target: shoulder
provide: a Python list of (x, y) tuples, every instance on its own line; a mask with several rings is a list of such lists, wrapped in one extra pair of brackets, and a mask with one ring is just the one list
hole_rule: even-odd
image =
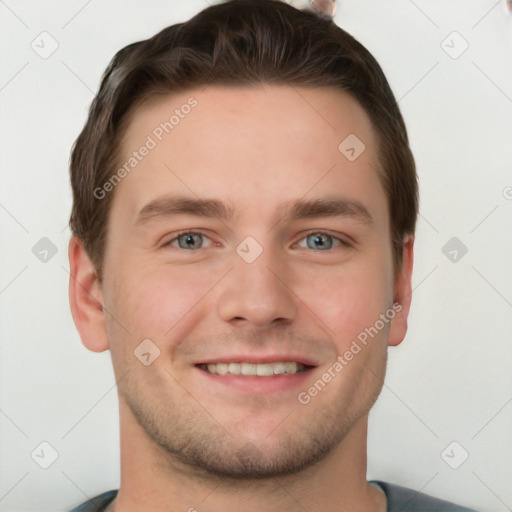
[(118, 490), (113, 490), (104, 493), (91, 499), (75, 508), (69, 512), (101, 512), (105, 511), (106, 507), (112, 502), (117, 495)]
[(408, 488), (397, 485), (375, 480), (369, 482), (376, 484), (383, 489), (387, 497), (388, 503), (388, 512), (475, 512), (474, 510), (448, 502)]

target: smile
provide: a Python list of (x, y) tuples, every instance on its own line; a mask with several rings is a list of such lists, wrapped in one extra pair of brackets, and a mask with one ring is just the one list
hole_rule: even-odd
[(283, 362), (261, 363), (232, 362), (228, 363), (217, 363), (201, 364), (200, 367), (204, 370), (212, 374), (219, 375), (254, 376), (263, 377), (270, 377), (276, 375), (292, 375), (306, 371), (309, 367), (297, 362)]

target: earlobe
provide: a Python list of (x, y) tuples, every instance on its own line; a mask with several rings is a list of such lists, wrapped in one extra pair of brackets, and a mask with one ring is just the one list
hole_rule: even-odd
[(101, 352), (108, 349), (109, 345), (105, 322), (105, 317), (103, 309), (103, 298), (102, 289), (95, 269), (83, 246), (82, 240), (77, 237), (72, 237), (69, 244), (68, 252), (70, 267), (69, 296), (71, 311), (75, 325), (85, 347), (94, 352)]
[(399, 272), (395, 277), (393, 295), (393, 303), (401, 306), (395, 308), (396, 314), (392, 321), (388, 338), (388, 345), (393, 346), (397, 346), (402, 342), (406, 335), (408, 326), (407, 322), (412, 298), (412, 274), (414, 259), (414, 235), (408, 235), (405, 240), (403, 245), (402, 266)]

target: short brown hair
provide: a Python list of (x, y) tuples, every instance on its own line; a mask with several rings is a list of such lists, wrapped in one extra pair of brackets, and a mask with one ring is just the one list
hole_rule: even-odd
[(103, 75), (100, 88), (90, 107), (88, 119), (73, 148), (70, 163), (71, 181), (74, 199), (70, 221), (71, 232), (83, 240), (84, 246), (101, 279), (108, 218), (113, 192), (98, 200), (94, 192), (113, 175), (118, 165), (121, 142), (125, 132), (128, 114), (143, 100), (151, 96), (190, 89), (204, 85), (249, 86), (257, 84), (277, 84), (314, 88), (327, 86), (345, 91), (358, 101), (369, 117), (377, 136), (381, 168), (380, 178), (387, 195), (391, 222), (392, 245), (395, 270), (401, 268), (404, 235), (414, 233), (418, 209), (418, 188), (414, 159), (409, 146), (406, 128), (397, 103), (381, 68), (375, 59), (359, 42), (329, 19), (323, 19), (311, 12), (301, 11), (279, 0), (231, 0), (206, 8), (188, 21), (168, 27), (149, 39), (128, 45), (116, 54)]

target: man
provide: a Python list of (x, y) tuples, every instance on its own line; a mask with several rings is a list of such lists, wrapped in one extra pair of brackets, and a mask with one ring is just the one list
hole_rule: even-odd
[(380, 67), (366, 49), (328, 19), (275, 0), (232, 0), (206, 9), (186, 23), (170, 26), (149, 40), (130, 45), (118, 53), (107, 70), (71, 157), (71, 176), (74, 198), (69, 249), (71, 310), (84, 345), (92, 351), (110, 350), (119, 393), (121, 450), (121, 483), (119, 491), (108, 492), (75, 509), (79, 511), (296, 511), (438, 511), (469, 510), (389, 483), (366, 480), (366, 436), (369, 410), (377, 399), (384, 381), (388, 345), (396, 346), (405, 338), (411, 295), (414, 233), (418, 207), (416, 172), (401, 114)]

